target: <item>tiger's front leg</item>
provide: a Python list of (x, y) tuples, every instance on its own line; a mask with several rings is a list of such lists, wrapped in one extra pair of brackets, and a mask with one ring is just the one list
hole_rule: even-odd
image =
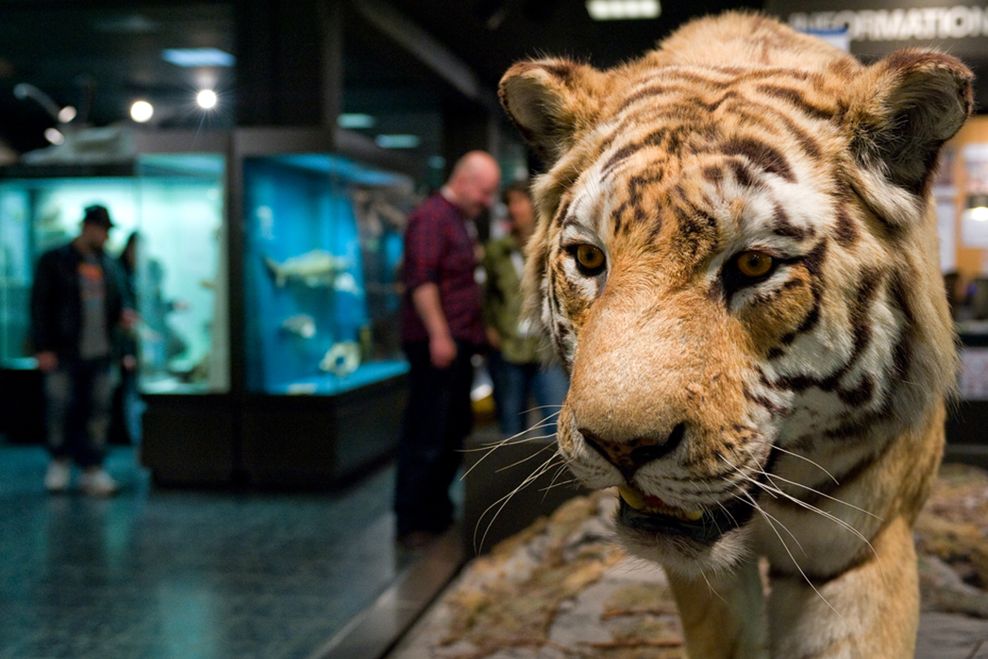
[(679, 575), (667, 569), (667, 575), (674, 594), (685, 634), (690, 659), (761, 659), (769, 657), (764, 595), (756, 561), (752, 560), (741, 565), (733, 572), (692, 578)]
[(919, 601), (917, 561), (910, 526), (903, 517), (897, 517), (872, 541), (876, 553), (869, 552), (864, 561), (830, 580), (814, 583), (818, 594), (800, 574), (773, 578), (768, 608), (772, 657), (801, 657), (824, 658), (865, 657), (876, 659), (900, 659), (914, 656), (918, 622)]

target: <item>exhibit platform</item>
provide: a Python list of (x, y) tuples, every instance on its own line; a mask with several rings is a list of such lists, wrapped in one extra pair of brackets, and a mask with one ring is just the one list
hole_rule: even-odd
[[(613, 516), (617, 501), (613, 490), (574, 497), (548, 518), (542, 518), (471, 563), (390, 655), (389, 659), (482, 657), (486, 659), (567, 659), (572, 657), (686, 659), (683, 634), (666, 576), (660, 567), (629, 555), (614, 541)], [(916, 526), (922, 600), (917, 659), (969, 659), (988, 656), (988, 534), (988, 472), (973, 466), (951, 464), (942, 467), (941, 476)]]

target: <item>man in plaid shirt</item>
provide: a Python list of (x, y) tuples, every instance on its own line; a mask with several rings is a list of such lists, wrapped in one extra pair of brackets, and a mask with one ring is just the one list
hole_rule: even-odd
[(449, 489), (460, 463), (462, 443), (473, 425), (470, 392), (472, 381), (471, 355), (484, 346), (485, 336), (481, 307), (481, 290), (474, 277), (477, 267), (475, 231), (471, 221), (494, 204), (501, 175), (496, 160), (484, 151), (470, 151), (458, 160), (446, 184), (411, 213), (405, 236), (403, 279), (405, 287), (401, 319), (403, 348), (410, 364), (410, 395), (398, 451), (395, 502), (398, 543), (408, 548), (419, 548), (447, 529), (454, 515)]

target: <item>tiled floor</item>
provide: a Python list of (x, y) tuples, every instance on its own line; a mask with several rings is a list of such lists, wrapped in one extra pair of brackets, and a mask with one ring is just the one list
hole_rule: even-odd
[(135, 467), (133, 450), (116, 448), (108, 462), (109, 472), (127, 484), (125, 492), (111, 500), (94, 500), (78, 494), (48, 496), (40, 486), (47, 459), (41, 448), (0, 445), (0, 658), (125, 658), (306, 657), (321, 646), (388, 586), (411, 559), (393, 549), (390, 504), (393, 469), (383, 468), (344, 492), (300, 495), (178, 491), (151, 488), (146, 473)]

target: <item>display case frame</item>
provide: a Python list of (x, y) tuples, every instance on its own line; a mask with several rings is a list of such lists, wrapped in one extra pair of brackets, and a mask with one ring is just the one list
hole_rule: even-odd
[(399, 375), (336, 394), (293, 395), (261, 392), (248, 387), (248, 360), (251, 347), (245, 321), (248, 311), (245, 261), (246, 249), (244, 162), (249, 158), (307, 153), (332, 154), (415, 177), (419, 165), (394, 153), (384, 151), (365, 138), (342, 129), (282, 127), (252, 127), (233, 130), (227, 143), (227, 261), (230, 389), (226, 395), (201, 397), (161, 394), (148, 397), (144, 423), (144, 446), (141, 459), (159, 485), (243, 485), (268, 488), (332, 488), (392, 456), (400, 428), (400, 418), (407, 396), (406, 377)]
[(218, 264), (218, 281), (226, 274), (226, 285), (217, 314), (227, 320), (224, 335), (214, 349), (227, 353), (220, 356), (227, 365), (225, 390), (192, 394), (180, 392), (143, 393), (145, 408), (142, 420), (141, 464), (148, 468), (155, 483), (166, 485), (226, 485), (241, 481), (237, 435), (241, 403), (233, 365), (235, 358), (234, 342), (236, 333), (231, 301), (234, 289), (229, 277), (230, 263), (236, 260), (234, 253), (234, 224), (231, 220), (232, 191), (230, 185), (230, 172), (235, 167), (231, 155), (232, 136), (228, 131), (203, 132), (183, 130), (150, 130), (137, 133), (135, 143), (138, 154), (214, 154), (225, 156), (223, 219), (225, 228), (221, 253), (225, 254)]

